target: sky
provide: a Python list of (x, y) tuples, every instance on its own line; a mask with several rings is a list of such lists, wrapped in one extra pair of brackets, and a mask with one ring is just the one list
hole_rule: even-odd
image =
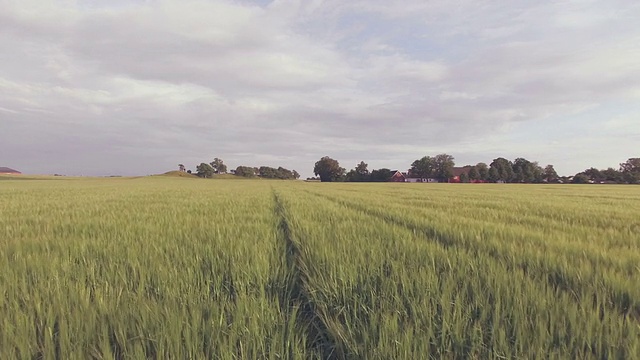
[(518, 157), (553, 165), (560, 175), (570, 175), (590, 167), (608, 168), (640, 154), (640, 1), (621, 1), (333, 0), (0, 0), (0, 164), (31, 174), (102, 175), (148, 175), (176, 169), (179, 162), (194, 170), (197, 164), (221, 157), (228, 166), (282, 166), (312, 177), (314, 162), (327, 154), (349, 170), (363, 159), (371, 168), (407, 169), (415, 159), (442, 153), (452, 154), (459, 166), (505, 157), (512, 160)]

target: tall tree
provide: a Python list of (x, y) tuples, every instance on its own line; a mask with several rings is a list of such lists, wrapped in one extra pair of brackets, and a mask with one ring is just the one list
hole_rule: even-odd
[(472, 166), (469, 170), (468, 176), (469, 180), (480, 180), (480, 177), (477, 168), (478, 167)]
[(179, 170), (181, 172), (185, 172), (186, 170), (184, 164), (178, 164)]
[(622, 173), (626, 182), (634, 184), (636, 183), (640, 183), (640, 158), (630, 158), (624, 163), (620, 163), (620, 170)]
[(489, 168), (487, 164), (482, 162), (480, 162), (475, 166), (478, 172), (479, 180), (488, 181), (489, 179)]
[(512, 163), (513, 175), (513, 181), (521, 183), (531, 183), (538, 182), (541, 177), (541, 172), (537, 163), (528, 160), (523, 158), (518, 158)]
[(393, 174), (390, 169), (384, 168), (380, 168), (382, 169), (375, 169), (371, 171), (370, 178), (372, 182), (385, 182), (389, 180)]
[(255, 171), (253, 167), (243, 166), (238, 166), (235, 171), (235, 175), (237, 176), (248, 177), (255, 177), (256, 175)]
[(197, 175), (200, 177), (207, 178), (211, 178), (215, 172), (214, 171), (210, 164), (204, 163), (202, 163), (196, 167)]
[(369, 173), (368, 168), (368, 164), (363, 161), (361, 161), (356, 167), (355, 169), (358, 174), (364, 176), (368, 175)]
[(227, 167), (224, 163), (222, 159), (216, 157), (210, 164), (216, 174), (223, 174), (227, 172)]
[(496, 167), (489, 167), (487, 178), (487, 181), (494, 182), (494, 183), (499, 181), (501, 180), (500, 175)]
[(436, 169), (435, 174), (436, 178), (440, 181), (445, 182), (449, 180), (453, 175), (453, 169), (455, 165), (454, 158), (453, 156), (446, 154), (439, 154), (434, 157), (434, 161)]
[(623, 173), (613, 168), (609, 167), (608, 169), (601, 171), (601, 173), (605, 181), (618, 183), (622, 183), (625, 182), (624, 175)]
[(276, 171), (276, 177), (279, 179), (287, 180), (294, 179), (294, 175), (292, 171), (288, 169), (282, 167), (278, 167), (278, 168)]
[(592, 167), (582, 172), (588, 179), (596, 183), (600, 183), (604, 178), (600, 171), (596, 168)]
[(577, 184), (587, 184), (590, 180), (588, 176), (583, 173), (577, 173), (573, 178), (572, 183)]
[(535, 161), (531, 164), (533, 164), (533, 171), (534, 183), (542, 183), (544, 178), (544, 168), (541, 167), (537, 161)]
[(544, 168), (543, 175), (544, 180), (545, 180), (550, 183), (555, 182), (557, 182), (559, 177), (553, 165), (549, 164)]
[(260, 177), (268, 179), (274, 179), (278, 177), (278, 172), (275, 168), (267, 166), (261, 166), (259, 169), (259, 173)]
[(414, 161), (411, 165), (409, 172), (411, 177), (426, 178), (431, 178), (435, 177), (436, 169), (437, 167), (435, 159), (428, 156), (425, 156), (421, 158)]
[(354, 170), (356, 169), (352, 169), (346, 173), (345, 177), (345, 181), (348, 182), (356, 182), (360, 181), (358, 173)]
[(365, 182), (370, 180), (370, 174), (368, 169), (368, 165), (362, 160), (355, 168), (349, 171), (346, 175), (346, 181), (355, 182)]
[(504, 158), (500, 157), (495, 159), (494, 159), (490, 165), (490, 168), (494, 168), (497, 173), (497, 179), (489, 179), (494, 182), (497, 181), (511, 182), (514, 177), (513, 169), (512, 167), (512, 163), (508, 160)]
[(620, 164), (620, 170), (623, 172), (640, 172), (640, 158), (630, 158), (625, 162)]
[(325, 156), (315, 163), (314, 170), (315, 175), (319, 175), (322, 182), (328, 182), (339, 181), (343, 177), (345, 173), (345, 169), (340, 166), (338, 161), (327, 156)]

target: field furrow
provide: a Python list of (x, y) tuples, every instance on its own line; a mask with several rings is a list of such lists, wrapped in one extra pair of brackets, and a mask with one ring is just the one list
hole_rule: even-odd
[(410, 358), (412, 354), (432, 354), (433, 358), (450, 357), (486, 357), (500, 354), (507, 357), (574, 357), (578, 358), (624, 356), (637, 353), (636, 341), (638, 334), (637, 326), (626, 321), (616, 313), (600, 314), (593, 310), (592, 299), (577, 299), (567, 292), (559, 292), (531, 278), (521, 270), (510, 268), (492, 258), (479, 256), (463, 248), (446, 247), (436, 241), (425, 241), (424, 235), (390, 222), (381, 221), (344, 204), (321, 200), (289, 191), (284, 199), (291, 216), (292, 232), (312, 260), (309, 279), (316, 302), (325, 305), (341, 332), (347, 334), (346, 341), (349, 356), (353, 358)]
[(283, 304), (283, 309), (292, 313), (294, 317), (290, 322), (295, 322), (297, 328), (303, 330), (307, 339), (306, 343), (311, 353), (323, 359), (345, 359), (345, 353), (344, 346), (340, 339), (340, 334), (335, 333), (326, 322), (327, 317), (324, 309), (318, 306), (309, 295), (313, 290), (309, 286), (308, 271), (309, 267), (300, 249), (300, 245), (294, 238), (291, 232), (288, 218), (283, 204), (278, 193), (274, 191), (275, 214), (279, 220), (279, 229), (282, 242), (285, 246), (286, 250), (285, 256), (288, 267), (286, 295), (288, 301)]
[[(483, 232), (481, 224), (470, 224), (466, 219), (451, 218), (445, 226), (443, 221), (430, 223), (429, 214), (432, 210), (428, 208), (398, 207), (392, 204), (381, 207), (374, 207), (344, 196), (328, 195), (312, 191), (306, 191), (327, 201), (333, 201), (367, 214), (378, 219), (400, 225), (436, 241), (446, 247), (460, 247), (472, 252), (479, 256), (488, 256), (497, 260), (509, 267), (519, 269), (533, 279), (546, 283), (553, 288), (570, 294), (577, 299), (592, 299), (594, 308), (604, 307), (603, 312), (611, 311), (629, 319), (640, 321), (640, 288), (635, 286), (635, 276), (640, 275), (640, 269), (636, 263), (628, 266), (622, 271), (608, 263), (606, 258), (599, 261), (585, 252), (572, 254), (571, 248), (562, 243), (553, 244), (546, 240), (544, 234), (532, 234), (541, 240), (533, 244), (525, 244), (532, 239), (528, 232), (513, 233), (504, 228), (489, 233)], [(600, 270), (604, 262), (607, 266), (605, 271)], [(602, 258), (602, 249), (600, 249), (600, 258)], [(519, 239), (527, 239), (518, 243)], [(443, 216), (440, 212), (436, 216)]]

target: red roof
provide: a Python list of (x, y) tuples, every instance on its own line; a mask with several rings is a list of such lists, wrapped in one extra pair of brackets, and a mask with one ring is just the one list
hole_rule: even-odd
[(458, 177), (462, 175), (463, 173), (468, 175), (469, 171), (472, 167), (473, 166), (467, 166), (463, 167), (454, 167), (452, 170), (452, 176), (454, 177)]

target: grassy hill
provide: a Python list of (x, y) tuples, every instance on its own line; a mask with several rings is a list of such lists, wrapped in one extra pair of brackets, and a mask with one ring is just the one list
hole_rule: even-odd
[(174, 177), (191, 178), (199, 178), (195, 175), (175, 170), (173, 171), (169, 171), (163, 174), (157, 175), (160, 176)]
[[(170, 171), (163, 174), (157, 175), (156, 176), (174, 177), (189, 178), (199, 178), (197, 175), (193, 174), (186, 173), (175, 170), (176, 171)], [(213, 176), (213, 179), (225, 179), (230, 180), (247, 179), (249, 179), (244, 177), (238, 176), (231, 174), (217, 174)]]
[(235, 180), (240, 179), (245, 180), (252, 179), (256, 180), (261, 179), (256, 177), (252, 178), (249, 178), (241, 176), (237, 176), (232, 174), (217, 174), (212, 178), (217, 179), (228, 179)]

